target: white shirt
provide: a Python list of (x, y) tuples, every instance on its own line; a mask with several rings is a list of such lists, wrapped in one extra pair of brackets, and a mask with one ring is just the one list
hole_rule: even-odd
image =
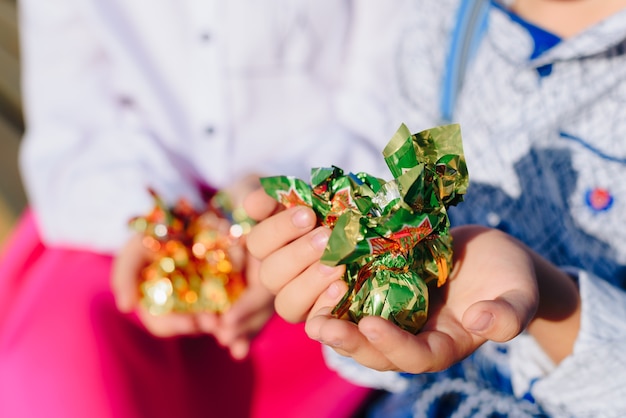
[(199, 180), (221, 189), (249, 172), (265, 175), (288, 174), (308, 179), (311, 167), (334, 165), (359, 172), (382, 167), (380, 153), (387, 138), (381, 137), (375, 147), (339, 128), (333, 118), (333, 94), (340, 78), (351, 24), (351, 2), (347, 0), (267, 0), (263, 1), (167, 0), (60, 0), (52, 2), (22, 0), (20, 6), (25, 114), (27, 126), (21, 157), (23, 179), (45, 243), (112, 252), (128, 237), (127, 219), (145, 212), (152, 204), (146, 188), (151, 186), (171, 202), (183, 195), (197, 203), (195, 183)]

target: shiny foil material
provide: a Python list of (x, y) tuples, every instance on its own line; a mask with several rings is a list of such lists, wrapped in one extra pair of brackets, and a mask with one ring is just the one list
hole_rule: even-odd
[(468, 174), (462, 147), (460, 127), (456, 124), (436, 127), (412, 135), (403, 123), (382, 152), (393, 178), (389, 182), (364, 173), (345, 173), (338, 167), (312, 169), (310, 183), (293, 177), (281, 176), (261, 178), (261, 183), (268, 194), (287, 207), (306, 204), (316, 212), (319, 224), (333, 229), (321, 261), (330, 266), (345, 264), (347, 269), (344, 278), (350, 289), (332, 312), (334, 316), (357, 322), (365, 316), (376, 315), (388, 319), (408, 332), (417, 333), (426, 322), (429, 298), (428, 285), (444, 285), (452, 268), (452, 243), (447, 208), (462, 201), (468, 185)]
[(226, 194), (219, 192), (212, 197), (204, 211), (197, 211), (181, 198), (174, 207), (168, 207), (154, 191), (150, 190), (156, 204), (149, 214), (131, 219), (129, 223), (132, 229), (143, 234), (143, 244), (154, 253), (153, 261), (142, 270), (142, 281), (140, 285), (141, 302), (151, 314), (158, 315), (174, 312), (183, 313), (206, 312), (221, 313), (227, 310), (245, 288), (243, 269), (244, 253), (241, 241), (253, 225), (242, 210), (233, 210)]

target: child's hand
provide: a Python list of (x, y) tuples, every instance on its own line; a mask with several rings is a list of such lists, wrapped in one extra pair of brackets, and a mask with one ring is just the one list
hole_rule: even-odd
[(366, 317), (357, 325), (332, 318), (328, 314), (341, 296), (329, 291), (321, 295), (308, 318), (306, 330), (310, 337), (328, 344), (341, 354), (352, 357), (363, 365), (379, 370), (394, 370), (415, 373), (440, 371), (463, 359), (475, 350), (488, 339), (496, 341), (506, 341), (518, 335), (528, 325), (538, 306), (538, 291), (532, 259), (524, 248), (516, 241), (501, 232), (477, 227), (465, 227), (453, 231), (455, 246), (455, 268), (446, 286), (431, 291), (429, 319), (418, 335), (409, 334), (380, 317)]
[[(251, 255), (245, 247), (245, 272), (247, 287), (230, 309), (217, 318), (217, 324), (211, 331), (221, 345), (228, 347), (232, 356), (237, 359), (244, 358), (248, 353), (251, 341), (264, 326), (274, 313), (273, 303), (274, 295), (259, 281), (259, 261)], [(230, 186), (227, 190), (232, 200), (234, 207), (241, 207), (245, 199), (250, 193), (259, 188), (259, 175), (251, 174), (241, 178)]]
[(178, 335), (188, 335), (202, 333), (214, 333), (218, 324), (218, 316), (211, 313), (203, 313), (195, 315), (180, 313), (172, 313), (156, 316), (149, 313), (140, 303), (140, 296), (139, 287), (141, 279), (141, 272), (153, 259), (155, 254), (142, 244), (142, 234), (134, 234), (114, 259), (112, 274), (112, 288), (118, 309), (122, 312), (129, 313), (136, 310), (139, 318), (146, 328), (155, 336), (166, 337)]
[[(112, 287), (118, 309), (123, 312), (136, 311), (140, 320), (149, 331), (156, 336), (165, 337), (181, 335), (212, 334), (220, 344), (229, 349), (233, 357), (239, 359), (244, 358), (248, 353), (251, 340), (263, 327), (274, 313), (273, 304), (274, 296), (258, 281), (258, 272), (259, 262), (248, 253), (245, 247), (245, 239), (240, 244), (245, 260), (246, 289), (227, 311), (220, 315), (208, 312), (191, 314), (185, 313), (172, 313), (156, 316), (149, 313), (140, 303), (139, 285), (141, 280), (141, 271), (153, 260), (154, 254), (142, 244), (142, 234), (137, 234), (130, 239), (115, 258), (112, 274)], [(243, 196), (254, 186), (256, 177), (250, 176), (237, 183), (229, 190), (234, 202), (242, 202)]]
[(306, 319), (319, 296), (333, 283), (343, 285), (341, 279), (345, 270), (344, 266), (328, 267), (319, 262), (330, 233), (329, 229), (322, 227), (314, 229), (316, 221), (316, 215), (309, 207), (299, 206), (281, 212), (282, 206), (260, 190), (251, 194), (245, 202), (246, 212), (256, 220), (266, 219), (254, 227), (248, 238), (248, 248), (251, 254), (262, 261), (259, 274), (261, 281), (272, 293), (276, 294), (275, 307), (279, 315), (289, 322), (300, 322)]
[[(319, 260), (330, 231), (324, 228), (315, 228), (315, 215), (309, 208), (297, 207), (275, 214), (256, 226), (247, 239), (250, 252), (261, 260), (260, 279), (276, 296), (275, 306), (278, 313), (288, 321), (306, 321), (306, 331), (310, 337), (325, 343), (344, 355), (350, 356), (365, 366), (380, 370), (396, 370), (415, 373), (442, 370), (470, 354), (487, 339), (504, 342), (518, 335), (528, 324), (538, 307), (538, 287), (536, 282), (533, 257), (527, 248), (503, 233), (478, 227), (467, 227), (454, 230), (455, 248), (455, 268), (447, 285), (432, 292), (429, 321), (418, 335), (409, 334), (380, 317), (365, 317), (358, 325), (331, 317), (330, 312), (345, 292), (347, 286), (341, 281), (343, 267), (329, 268), (320, 264)], [(277, 211), (277, 205), (259, 192), (249, 197), (246, 208), (251, 215), (261, 219)]]
[(213, 333), (220, 344), (229, 348), (231, 355), (237, 359), (243, 359), (248, 353), (251, 341), (267, 322), (274, 313), (273, 303), (275, 297), (259, 282), (258, 273), (259, 261), (248, 255), (248, 260), (246, 266), (246, 273), (247, 287), (231, 308), (218, 318), (218, 322)]
[(194, 314), (172, 313), (156, 316), (151, 314), (140, 304), (139, 283), (141, 279), (141, 270), (150, 263), (154, 255), (142, 243), (142, 236), (138, 234), (130, 239), (115, 259), (112, 275), (112, 287), (118, 309), (126, 313), (136, 311), (140, 320), (149, 331), (156, 336), (165, 337), (180, 335), (213, 334), (220, 344), (228, 348), (234, 358), (244, 358), (248, 353), (250, 341), (260, 330), (273, 314), (273, 296), (258, 280), (258, 261), (250, 257), (246, 268), (247, 288), (227, 312), (221, 315), (207, 312)]

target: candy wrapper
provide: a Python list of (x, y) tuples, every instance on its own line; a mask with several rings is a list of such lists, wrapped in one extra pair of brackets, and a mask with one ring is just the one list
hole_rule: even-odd
[(141, 302), (150, 313), (157, 315), (173, 312), (187, 313), (200, 312), (222, 313), (227, 310), (245, 288), (245, 282), (243, 273), (244, 253), (240, 242), (253, 224), (242, 211), (233, 209), (226, 194), (218, 191), (210, 200), (205, 211), (196, 211), (186, 200), (180, 199), (175, 206), (169, 208), (154, 191), (150, 190), (156, 204), (147, 216), (138, 216), (129, 221), (131, 228), (143, 234), (143, 244), (154, 253), (154, 259), (142, 272), (142, 281), (140, 285)]
[(440, 286), (445, 283), (452, 266), (452, 239), (449, 233), (448, 207), (462, 201), (468, 184), (468, 175), (463, 152), (459, 125), (440, 126), (412, 135), (403, 123), (382, 152), (394, 180), (386, 181), (364, 173), (345, 173), (337, 167), (311, 169), (311, 184), (293, 177), (283, 176), (261, 178), (261, 183), (268, 194), (287, 207), (306, 204), (316, 212), (319, 224), (333, 228), (321, 261), (330, 266), (346, 264), (345, 279), (349, 290), (332, 312), (336, 317), (348, 319), (356, 323), (365, 316), (374, 315), (383, 317), (412, 333), (417, 333), (427, 320), (430, 284)]

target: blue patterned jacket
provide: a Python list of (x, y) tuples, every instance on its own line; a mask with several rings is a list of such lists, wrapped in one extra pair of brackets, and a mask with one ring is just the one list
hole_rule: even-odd
[[(450, 211), (453, 224), (477, 223), (501, 229), (518, 238), (545, 257), (577, 278), (582, 298), (583, 319), (573, 354), (556, 367), (527, 334), (503, 345), (486, 344), (476, 354), (446, 372), (424, 376), (410, 376), (369, 371), (330, 353), (327, 361), (350, 379), (394, 392), (379, 403), (371, 416), (538, 416), (618, 417), (626, 414), (626, 292), (626, 210), (626, 9), (572, 38), (559, 40), (542, 33), (535, 41), (528, 28), (507, 12), (505, 6), (490, 4), (480, 39), (472, 53), (454, 111), (453, 120), (461, 125), (471, 182), (464, 202)], [(357, 120), (345, 110), (344, 122), (361, 131), (392, 132), (403, 121), (415, 132), (441, 123), (440, 101), (451, 36), (457, 21), (458, 0), (421, 1), (397, 2), (400, 10), (384, 35), (386, 41), (372, 47), (377, 49), (352, 56), (355, 70), (377, 65), (377, 79), (356, 76), (340, 102), (339, 109), (359, 105), (370, 118)], [(376, 63), (365, 61), (378, 56)]]

